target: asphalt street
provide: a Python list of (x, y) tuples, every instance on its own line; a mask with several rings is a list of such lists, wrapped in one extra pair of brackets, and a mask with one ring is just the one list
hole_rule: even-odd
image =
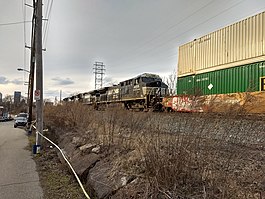
[(0, 199), (39, 199), (43, 198), (43, 193), (39, 183), (39, 179), (38, 174), (36, 171), (36, 164), (32, 158), (31, 151), (27, 150), (26, 147), (28, 144), (28, 139), (26, 134), (24, 130), (20, 128), (13, 128), (13, 121), (10, 122), (0, 122)]

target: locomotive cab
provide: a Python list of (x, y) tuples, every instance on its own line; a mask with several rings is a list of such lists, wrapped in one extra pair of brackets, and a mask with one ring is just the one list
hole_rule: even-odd
[(157, 104), (161, 102), (162, 96), (165, 96), (167, 88), (167, 85), (163, 83), (161, 78), (158, 75), (145, 73), (143, 74), (136, 77), (137, 78), (130, 79), (120, 83), (120, 88), (121, 100), (124, 101), (124, 106), (129, 109), (132, 109), (147, 110), (154, 107)]

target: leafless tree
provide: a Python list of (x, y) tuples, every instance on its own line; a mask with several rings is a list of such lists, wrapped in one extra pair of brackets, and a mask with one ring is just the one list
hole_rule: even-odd
[(169, 93), (169, 95), (175, 95), (176, 93), (176, 85), (177, 81), (176, 83), (177, 79), (176, 70), (174, 69), (171, 74), (167, 75), (169, 76), (164, 78), (164, 82), (168, 85)]

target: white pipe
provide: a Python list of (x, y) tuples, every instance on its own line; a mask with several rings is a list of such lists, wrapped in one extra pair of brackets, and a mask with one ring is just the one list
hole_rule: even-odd
[[(67, 163), (74, 174), (74, 175), (78, 182), (83, 192), (87, 199), (90, 199), (89, 195), (88, 195), (83, 186), (78, 176), (74, 170), (70, 163), (65, 156), (63, 152), (59, 147), (58, 145), (57, 145), (45, 136), (39, 132), (37, 130), (36, 134), (37, 132), (40, 135), (56, 147), (60, 152)], [(36, 128), (33, 124), (34, 129), (36, 129)]]

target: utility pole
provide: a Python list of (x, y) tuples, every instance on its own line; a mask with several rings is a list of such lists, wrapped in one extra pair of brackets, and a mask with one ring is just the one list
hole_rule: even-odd
[(103, 62), (95, 62), (94, 66), (93, 70), (94, 68), (95, 78), (95, 89), (97, 89), (102, 88), (103, 84), (103, 77), (105, 73), (104, 70), (105, 72), (105, 64), (104, 66)]
[[(28, 93), (29, 98), (28, 102), (29, 110), (28, 124), (31, 124), (32, 122), (32, 117), (33, 97), (34, 83), (35, 65), (35, 29), (36, 31), (35, 27), (36, 21), (35, 23), (36, 9), (35, 0), (33, 0), (33, 8), (34, 8), (32, 20), (32, 28), (31, 45), (31, 51), (30, 66), (29, 83), (29, 90), (28, 88), (29, 95)], [(31, 134), (31, 127), (29, 130)]]
[(35, 34), (36, 41), (35, 45), (36, 65), (36, 86), (35, 97), (36, 101), (37, 117), (37, 123), (36, 127), (37, 127), (36, 141), (37, 149), (37, 154), (40, 147), (38, 150), (38, 146), (40, 146), (41, 142), (41, 138), (38, 132), (43, 133), (43, 71), (42, 50), (42, 0), (37, 0), (36, 3), (35, 7), (36, 11), (36, 31), (35, 29), (36, 36)]
[(59, 102), (61, 105), (62, 99), (62, 90), (60, 90), (60, 95)]

